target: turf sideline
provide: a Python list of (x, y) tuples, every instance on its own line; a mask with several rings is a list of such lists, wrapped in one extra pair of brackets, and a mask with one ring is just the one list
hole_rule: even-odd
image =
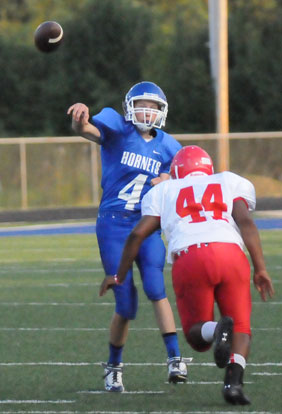
[[(96, 225), (88, 223), (60, 223), (58, 224), (30, 225), (22, 226), (18, 226), (6, 227), (0, 228), (0, 237), (15, 236), (23, 236), (46, 235), (53, 235), (76, 234), (96, 234)], [(282, 218), (258, 218), (254, 220), (260, 231), (261, 230), (267, 230), (282, 229)]]

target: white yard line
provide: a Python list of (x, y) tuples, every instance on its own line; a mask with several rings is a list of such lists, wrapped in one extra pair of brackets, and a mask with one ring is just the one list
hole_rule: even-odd
[[(84, 260), (79, 258), (75, 259), (72, 257), (62, 257), (64, 258), (54, 259), (55, 258), (49, 259), (44, 259), (44, 258), (40, 260), (39, 258), (36, 260), (32, 261), (38, 265), (38, 263), (47, 263), (51, 262), (56, 263), (63, 263), (67, 261), (78, 262)], [(8, 264), (10, 263), (19, 264), (19, 268), (18, 266), (17, 268), (20, 273), (21, 269), (23, 272), (28, 271), (30, 270), (26, 268), (23, 269), (22, 266), (23, 263), (26, 263), (26, 259), (19, 260), (15, 261), (15, 259), (1, 259), (1, 264)], [(101, 263), (100, 257), (96, 259), (90, 259), (92, 260), (86, 259), (87, 263)], [(35, 274), (37, 270), (38, 269), (30, 269), (33, 270)], [(70, 270), (68, 269), (64, 269), (68, 271)], [(96, 269), (91, 269), (94, 270)]]
[(99, 303), (83, 303), (85, 302), (78, 303), (58, 302), (47, 302), (43, 303), (39, 302), (31, 302), (27, 303), (15, 302), (0, 302), (0, 306), (16, 306), (14, 307), (21, 306), (60, 306), (75, 307), (96, 306), (113, 306), (115, 302)]
[[(92, 286), (100, 286), (101, 282), (75, 282), (67, 283), (61, 282), (63, 283), (52, 283), (36, 285), (24, 284), (20, 285), (22, 284), (15, 283), (15, 285), (11, 285), (7, 286), (6, 287), (4, 283), (1, 283), (1, 288), (9, 289), (13, 289), (22, 288), (22, 287), (30, 289), (31, 288), (45, 288), (43, 289), (50, 287), (67, 288), (71, 288), (79, 286), (83, 286), (87, 287)], [(282, 279), (281, 281), (277, 281), (271, 280), (275, 284), (282, 284)], [(6, 271), (4, 272), (0, 270), (0, 274), (6, 273)], [(136, 286), (141, 285), (140, 283), (135, 283)], [(91, 272), (95, 272), (89, 269), (87, 272)], [(7, 274), (11, 274), (10, 270)], [(48, 271), (46, 270), (43, 272), (45, 273)], [(85, 273), (85, 270), (81, 271)], [(61, 273), (58, 270), (57, 273)], [(64, 272), (66, 271), (65, 269)]]
[(39, 229), (58, 228), (79, 227), (87, 227), (95, 225), (95, 220), (92, 222), (89, 221), (85, 222), (86, 221), (76, 222), (76, 221), (65, 223), (60, 222), (56, 223), (35, 224), (21, 225), (9, 226), (3, 227), (2, 226), (0, 230), (4, 232), (8, 230), (22, 230)]
[[(139, 390), (137, 391), (123, 391), (122, 395), (123, 394), (164, 394), (167, 392), (165, 391), (152, 391), (148, 390), (146, 391)], [(102, 390), (101, 391), (97, 390), (86, 390), (84, 391), (78, 391), (78, 393), (83, 394), (108, 394), (108, 391)]]
[[(114, 304), (114, 302), (90, 302), (88, 303), (84, 302), (0, 302), (0, 306), (75, 306), (73, 307), (80, 306), (110, 306)], [(267, 304), (270, 305), (275, 306), (282, 305), (282, 301), (280, 302), (253, 302), (254, 305), (261, 305), (266, 306)], [(151, 303), (148, 299), (148, 301), (139, 303), (139, 306), (142, 306), (151, 305)]]
[(281, 376), (282, 374), (282, 373), (277, 373), (273, 372), (275, 373), (265, 372), (256, 372), (258, 373), (253, 373), (250, 375), (261, 376)]
[[(47, 361), (45, 362), (0, 362), (0, 366), (102, 366), (102, 362), (64, 362)], [(168, 364), (164, 363), (143, 362), (134, 363), (126, 362), (124, 366), (165, 366)], [(263, 363), (248, 363), (247, 366), (262, 367), (269, 366), (278, 367), (282, 367), (282, 362), (267, 362)], [(190, 362), (188, 366), (212, 367), (217, 366), (212, 362), (200, 363)]]
[(77, 402), (74, 400), (0, 400), (0, 404), (63, 404), (68, 403), (66, 404), (71, 404)]
[(44, 411), (28, 411), (1, 411), (1, 414), (149, 414), (147, 413), (154, 414), (281, 414), (281, 412), (269, 411), (233, 411), (201, 411), (197, 410), (193, 411), (134, 411), (77, 411), (56, 411), (52, 410)]
[[(184, 383), (179, 383), (178, 382), (177, 387), (182, 385), (186, 386), (184, 385), (221, 385), (224, 383), (221, 381), (187, 381)], [(254, 382), (248, 381), (244, 381), (244, 384), (254, 384)], [(170, 384), (169, 382), (165, 382), (165, 384)]]
[[(85, 327), (85, 328), (80, 327), (76, 328), (56, 327), (0, 327), (0, 331), (35, 331), (33, 332), (41, 331), (68, 332), (72, 331), (77, 332), (87, 332), (104, 331), (108, 331), (108, 328), (90, 328)], [(260, 331), (277, 332), (281, 332), (282, 328), (277, 327), (279, 328), (253, 328), (252, 331)], [(157, 332), (160, 330), (157, 328), (152, 328), (148, 327), (150, 328), (129, 328), (130, 331), (140, 332), (145, 331), (153, 331)], [(182, 328), (176, 328), (176, 331), (182, 331)]]
[(275, 302), (271, 301), (266, 302), (258, 301), (260, 302), (255, 301), (251, 303), (253, 304), (251, 305), (265, 305), (263, 306), (269, 305), (271, 306), (282, 305), (282, 301)]
[[(55, 327), (0, 327), (0, 331), (55, 331), (64, 332), (75, 331), (80, 332), (87, 331), (91, 332), (98, 331), (108, 331), (108, 328), (83, 328), (79, 327), (77, 328)], [(146, 331), (154, 331), (158, 332), (160, 330), (157, 328), (152, 328), (148, 327), (150, 328), (129, 328), (130, 331), (135, 331), (139, 332)], [(252, 331), (264, 331), (281, 332), (282, 328), (253, 328)], [(179, 331), (182, 331), (182, 328), (178, 328), (175, 330)]]

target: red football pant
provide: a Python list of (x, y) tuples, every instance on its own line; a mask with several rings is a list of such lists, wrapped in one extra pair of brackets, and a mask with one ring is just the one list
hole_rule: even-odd
[(221, 315), (232, 317), (234, 322), (234, 332), (251, 334), (250, 322), (251, 310), (250, 275), (250, 266), (247, 258), (245, 254), (238, 245), (229, 243), (209, 243), (208, 245), (202, 244), (200, 248), (195, 245), (189, 247), (187, 253), (182, 253), (174, 262), (172, 269), (172, 277), (178, 310), (184, 333), (187, 339), (190, 328), (196, 323), (210, 321), (214, 321), (214, 303), (217, 302)]

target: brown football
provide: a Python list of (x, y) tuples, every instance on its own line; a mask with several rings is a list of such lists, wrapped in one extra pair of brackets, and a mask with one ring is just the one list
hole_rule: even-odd
[(59, 23), (52, 21), (45, 21), (39, 25), (35, 31), (34, 36), (34, 41), (37, 48), (42, 52), (51, 52), (57, 49), (61, 43), (63, 38), (63, 30)]

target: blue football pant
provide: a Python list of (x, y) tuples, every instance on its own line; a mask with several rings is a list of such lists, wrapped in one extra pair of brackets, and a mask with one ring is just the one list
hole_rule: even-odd
[[(106, 275), (113, 275), (117, 273), (124, 245), (127, 238), (131, 231), (140, 219), (140, 215), (111, 212), (103, 212), (99, 214), (96, 225), (96, 230), (101, 259)], [(144, 291), (148, 298), (153, 301), (160, 300), (166, 297), (163, 273), (165, 258), (165, 247), (161, 237), (161, 232), (157, 231), (147, 238), (141, 245), (136, 261), (141, 277)], [(133, 278), (133, 270), (130, 269), (123, 284), (113, 288), (115, 297), (116, 305), (115, 311), (123, 317), (127, 319), (135, 319), (138, 305), (138, 297)]]

